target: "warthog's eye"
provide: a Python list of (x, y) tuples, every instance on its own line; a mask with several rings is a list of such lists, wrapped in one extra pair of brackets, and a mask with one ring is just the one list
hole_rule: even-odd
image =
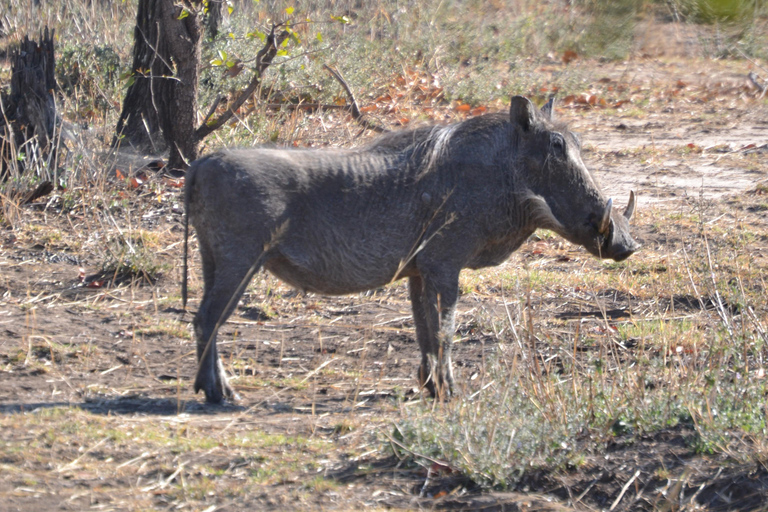
[(554, 132), (551, 135), (551, 147), (553, 152), (558, 156), (564, 156), (565, 152), (565, 139), (560, 133)]

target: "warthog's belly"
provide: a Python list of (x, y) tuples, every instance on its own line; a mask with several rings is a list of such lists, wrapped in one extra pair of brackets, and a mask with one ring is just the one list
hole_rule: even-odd
[(295, 288), (305, 292), (310, 292), (328, 295), (341, 295), (360, 292), (383, 286), (397, 279), (411, 275), (414, 270), (411, 265), (401, 266), (399, 261), (394, 262), (382, 260), (361, 266), (359, 260), (352, 264), (338, 260), (328, 261), (302, 261), (279, 254), (266, 261), (264, 267), (278, 278)]

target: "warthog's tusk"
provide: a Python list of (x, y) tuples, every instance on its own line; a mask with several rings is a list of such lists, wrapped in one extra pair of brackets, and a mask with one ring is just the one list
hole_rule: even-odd
[(612, 207), (612, 198), (609, 198), (603, 217), (599, 226), (599, 233), (603, 235), (607, 235), (610, 228), (611, 215)]
[(635, 201), (636, 197), (634, 191), (630, 191), (630, 196), (629, 201), (625, 210), (623, 214), (625, 218), (629, 221), (634, 214), (635, 206), (636, 202)]

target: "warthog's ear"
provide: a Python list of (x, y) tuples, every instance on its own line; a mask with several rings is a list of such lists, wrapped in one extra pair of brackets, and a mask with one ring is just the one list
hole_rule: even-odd
[(535, 122), (536, 118), (536, 111), (534, 105), (526, 98), (522, 96), (515, 96), (511, 98), (510, 119), (513, 124), (519, 124), (524, 131), (528, 131)]
[(541, 112), (544, 117), (551, 122), (554, 121), (555, 117), (554, 112), (555, 98), (553, 95), (546, 104), (541, 107)]

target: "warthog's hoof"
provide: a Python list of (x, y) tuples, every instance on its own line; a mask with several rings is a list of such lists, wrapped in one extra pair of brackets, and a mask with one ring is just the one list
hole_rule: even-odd
[(199, 373), (194, 386), (195, 393), (203, 390), (205, 394), (207, 403), (214, 404), (220, 404), (225, 399), (232, 401), (240, 400), (238, 396), (226, 380), (218, 377), (213, 379), (206, 379)]
[(420, 365), (418, 372), (419, 387), (426, 390), (431, 398), (450, 399), (453, 395), (453, 384), (452, 379), (439, 376), (439, 374), (435, 380), (435, 375), (425, 367)]

